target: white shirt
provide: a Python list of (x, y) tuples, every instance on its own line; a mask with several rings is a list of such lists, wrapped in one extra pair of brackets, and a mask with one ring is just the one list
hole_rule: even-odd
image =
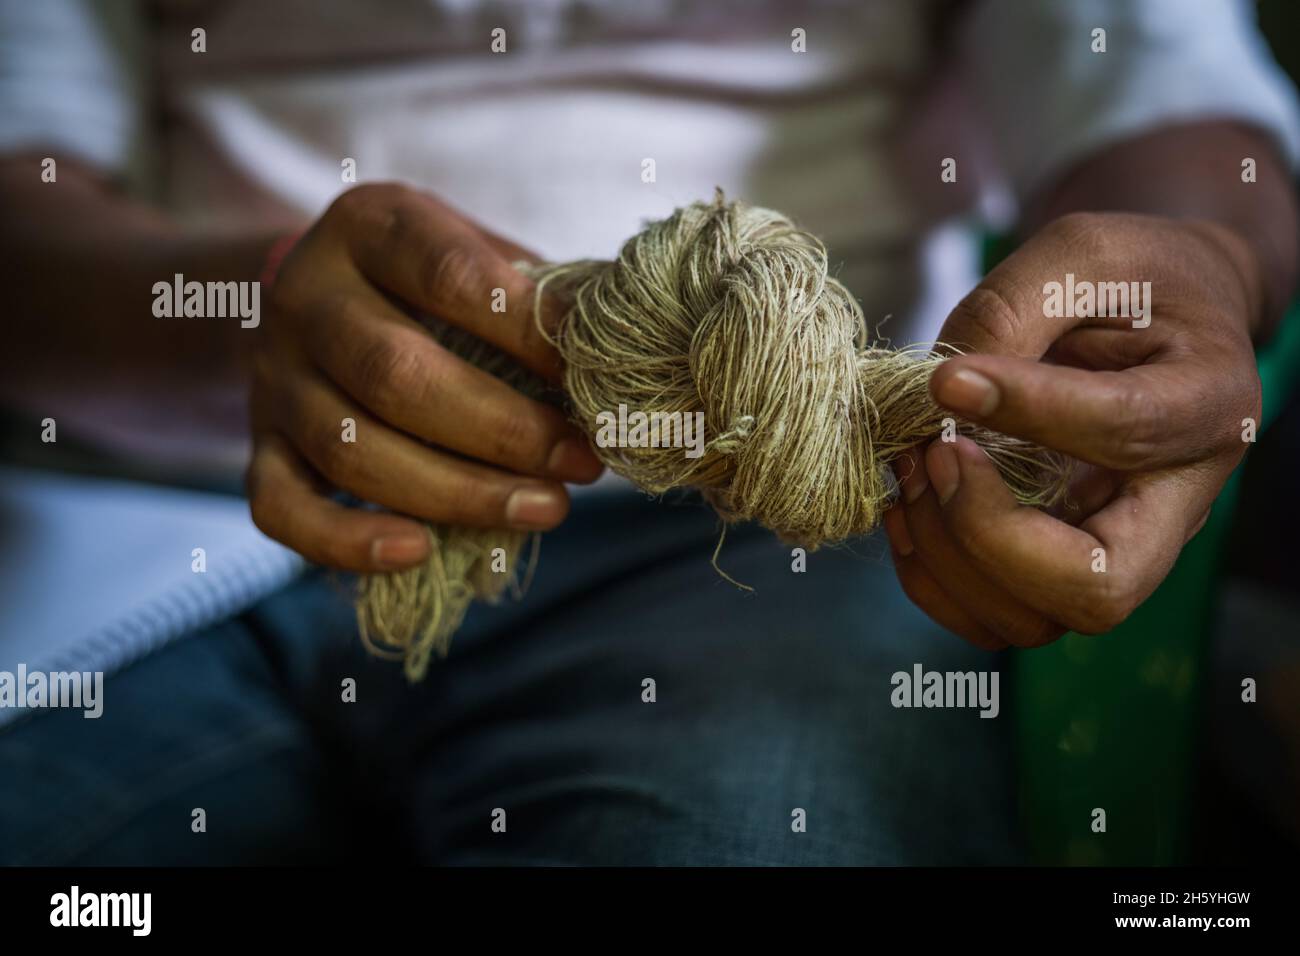
[[(320, 0), (185, 2), (45, 0), (0, 5), (0, 151), (45, 142), (129, 175), (184, 222), (207, 228), (256, 228), (316, 216), (346, 187), (340, 164), (351, 158), (361, 180), (401, 179), (432, 190), (495, 230), (553, 259), (608, 257), (644, 222), (723, 187), (729, 194), (783, 211), (826, 241), (839, 274), (861, 299), (870, 322), (893, 316), (884, 330), (896, 343), (930, 340), (961, 289), (952, 282), (931, 296), (946, 267), (923, 253), (937, 226), (969, 212), (1000, 172), (1022, 194), (1109, 141), (1167, 122), (1214, 115), (1252, 122), (1272, 132), (1292, 162), (1300, 152), (1294, 93), (1267, 55), (1244, 0), (986, 0), (974, 3), (942, 42), (943, 4), (932, 0), (823, 0), (796, 9), (763, 0), (616, 2), (612, 0), (394, 0), (382, 4)], [(947, 156), (958, 160), (958, 183), (940, 184), (939, 165)], [(505, 53), (492, 53), (493, 30), (504, 30)], [(206, 52), (192, 51), (194, 29), (204, 29)], [(1106, 30), (1106, 52), (1093, 52), (1096, 28)], [(642, 181), (645, 160), (655, 163), (655, 182)]]

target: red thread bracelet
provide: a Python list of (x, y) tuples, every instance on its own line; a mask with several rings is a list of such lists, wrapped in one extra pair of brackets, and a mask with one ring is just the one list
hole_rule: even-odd
[(275, 241), (267, 252), (260, 275), (260, 283), (264, 292), (269, 291), (276, 280), (284, 260), (305, 233), (300, 231), (282, 236)]

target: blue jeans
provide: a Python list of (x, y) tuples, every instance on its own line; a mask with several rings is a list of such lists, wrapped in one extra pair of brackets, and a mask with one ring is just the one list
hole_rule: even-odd
[[(895, 583), (882, 538), (809, 554), (806, 573), (793, 573), (790, 549), (757, 528), (731, 531), (719, 565), (756, 592), (739, 592), (710, 568), (718, 522), (693, 499), (655, 503), (629, 494), (579, 499), (567, 524), (544, 539), (537, 576), (524, 600), (473, 610), (446, 660), (434, 663), (425, 682), (411, 687), (397, 665), (368, 657), (358, 643), (345, 580), (314, 572), (240, 617), (177, 642), (105, 681), (103, 717), (85, 721), (79, 711), (43, 711), (0, 732), (0, 863), (151, 864), (389, 861), (459, 864), (972, 864), (1017, 862), (1008, 713), (982, 720), (975, 710), (893, 708), (890, 677), (895, 671), (994, 669), (1002, 662), (939, 630), (908, 604)], [(343, 702), (342, 683), (356, 679), (357, 702)], [(654, 680), (654, 702), (644, 701), (646, 678)], [(201, 808), (207, 832), (193, 832)]]

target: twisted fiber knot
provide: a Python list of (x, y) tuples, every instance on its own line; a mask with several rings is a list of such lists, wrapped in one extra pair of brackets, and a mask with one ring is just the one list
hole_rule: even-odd
[[(606, 465), (655, 494), (680, 485), (698, 488), (727, 521), (754, 520), (790, 541), (813, 548), (876, 528), (894, 490), (886, 465), (904, 449), (938, 433), (945, 415), (928, 396), (928, 378), (943, 355), (866, 347), (867, 328), (861, 307), (845, 286), (830, 275), (824, 243), (775, 212), (727, 200), (719, 193), (712, 203), (695, 203), (650, 226), (626, 242), (616, 262), (551, 267), (539, 273), (540, 284), (559, 283), (573, 303), (553, 340), (566, 364), (565, 385), (577, 423), (590, 430), (599, 413), (619, 408), (703, 414), (710, 439), (701, 458), (689, 459), (676, 447), (597, 448)], [(1036, 501), (1056, 479), (1049, 467), (1036, 478), (1020, 443), (963, 425), (980, 439), (1021, 492)]]

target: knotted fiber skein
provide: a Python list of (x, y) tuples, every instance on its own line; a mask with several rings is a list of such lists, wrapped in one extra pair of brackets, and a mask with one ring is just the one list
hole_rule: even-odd
[[(620, 409), (704, 415), (704, 453), (692, 458), (680, 447), (596, 447), (605, 465), (653, 495), (681, 486), (697, 489), (725, 523), (755, 520), (788, 542), (810, 549), (872, 531), (897, 492), (888, 465), (903, 450), (939, 435), (948, 413), (935, 406), (928, 393), (928, 377), (953, 349), (898, 350), (869, 346), (865, 318), (857, 301), (829, 272), (825, 245), (777, 212), (726, 200), (720, 190), (713, 201), (692, 203), (626, 241), (616, 261), (584, 261), (535, 267), (538, 322), (543, 291), (555, 291), (569, 307), (548, 335), (565, 362), (564, 385), (573, 422), (595, 438), (599, 415)], [(375, 652), (401, 658), (412, 681), (422, 677), (434, 652), (444, 654), (472, 599), (496, 600), (531, 569), (525, 533), (430, 527), (433, 550), (425, 566), (363, 579), (356, 609), (363, 639)], [(1063, 459), (1020, 441), (959, 421), (958, 430), (980, 442), (1020, 502), (1045, 506), (1061, 498), (1068, 475)], [(457, 352), (533, 395), (541, 385), (498, 352), (462, 333), (443, 329), (439, 337)]]

